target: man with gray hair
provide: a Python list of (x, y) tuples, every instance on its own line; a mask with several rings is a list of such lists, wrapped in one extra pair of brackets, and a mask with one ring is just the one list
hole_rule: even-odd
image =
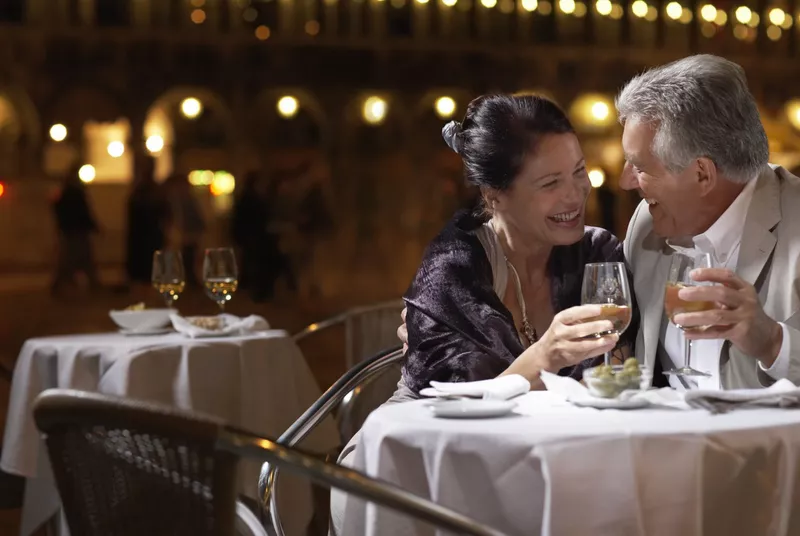
[(768, 165), (768, 141), (742, 68), (733, 62), (710, 55), (695, 55), (646, 72), (630, 81), (618, 95), (616, 105), (624, 129), (622, 143), (626, 161), (620, 183), (622, 189), (638, 191), (643, 200), (632, 217), (625, 241), (625, 255), (634, 275), (634, 288), (642, 319), (636, 345), (636, 356), (656, 372), (684, 366), (683, 335), (663, 314), (664, 296), (672, 252), (686, 250), (711, 254), (715, 267), (693, 271), (693, 280), (718, 284), (681, 289), (681, 300), (714, 302), (712, 310), (675, 315), (674, 322), (686, 328), (710, 326), (703, 330), (685, 332), (685, 336), (695, 341), (691, 367), (709, 373), (708, 377), (669, 376), (671, 385), (679, 389), (697, 387), (709, 389), (754, 388), (766, 386), (784, 377), (800, 385), (800, 180), (780, 167)]

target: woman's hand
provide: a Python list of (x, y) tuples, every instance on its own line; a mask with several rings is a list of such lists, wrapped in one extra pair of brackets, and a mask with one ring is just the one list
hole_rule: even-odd
[(615, 334), (597, 338), (591, 336), (595, 334), (612, 330), (614, 325), (608, 320), (591, 320), (601, 315), (601, 305), (584, 305), (566, 309), (555, 316), (549, 328), (537, 342), (522, 353), (503, 374), (521, 374), (531, 382), (533, 388), (540, 387), (540, 374), (543, 369), (554, 373), (562, 368), (580, 363), (586, 359), (611, 351), (617, 344), (620, 335)]

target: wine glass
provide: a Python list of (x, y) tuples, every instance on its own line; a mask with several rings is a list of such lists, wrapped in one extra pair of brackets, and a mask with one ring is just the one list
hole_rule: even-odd
[[(582, 286), (581, 301), (582, 305), (601, 305), (601, 315), (583, 320), (584, 323), (602, 320), (610, 320), (613, 326), (611, 330), (592, 335), (598, 338), (614, 334), (622, 334), (628, 327), (632, 318), (632, 301), (630, 288), (625, 265), (621, 262), (607, 262), (605, 263), (590, 263), (585, 266)], [(611, 351), (605, 353), (605, 364), (610, 366), (611, 356)]]
[(203, 275), (206, 293), (220, 307), (220, 311), (224, 312), (226, 302), (230, 300), (238, 287), (238, 272), (233, 248), (212, 248), (205, 250), (203, 269)]
[(180, 295), (185, 290), (185, 271), (182, 256), (180, 251), (172, 250), (158, 250), (154, 252), (153, 259), (151, 280), (154, 287), (164, 300), (167, 307), (171, 308), (174, 302), (178, 300)]
[(683, 327), (674, 322), (674, 316), (681, 313), (699, 312), (715, 308), (715, 303), (711, 301), (686, 301), (677, 296), (681, 288), (711, 284), (692, 281), (690, 274), (693, 269), (713, 267), (713, 262), (710, 254), (700, 253), (693, 255), (681, 253), (673, 253), (665, 290), (664, 307), (667, 315), (672, 323), (684, 333), (684, 365), (664, 372), (668, 375), (707, 377), (711, 374), (691, 368), (692, 340), (685, 338), (685, 333), (691, 331), (702, 331), (710, 326)]

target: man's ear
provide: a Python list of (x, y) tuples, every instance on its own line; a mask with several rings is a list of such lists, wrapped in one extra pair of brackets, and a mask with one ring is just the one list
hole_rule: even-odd
[(701, 197), (706, 195), (713, 190), (716, 185), (719, 178), (718, 171), (714, 162), (710, 159), (706, 157), (701, 157), (696, 162), (696, 167), (694, 177), (696, 179)]

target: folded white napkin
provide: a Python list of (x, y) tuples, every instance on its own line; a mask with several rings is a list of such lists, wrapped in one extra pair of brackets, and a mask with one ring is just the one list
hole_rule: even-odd
[(714, 408), (720, 411), (726, 411), (740, 407), (800, 407), (800, 389), (789, 380), (781, 379), (769, 387), (761, 389), (709, 390), (693, 390), (685, 393), (686, 402), (691, 405), (704, 404), (710, 405), (709, 409)]
[(498, 400), (507, 400), (527, 393), (530, 389), (530, 382), (521, 375), (509, 375), (487, 380), (468, 382), (442, 382), (430, 381), (431, 387), (420, 390), (420, 395), (431, 397), (465, 397)]
[[(629, 406), (631, 402), (641, 402), (643, 407), (648, 406), (653, 407), (664, 406), (677, 409), (689, 409), (684, 400), (684, 394), (669, 388), (653, 389), (645, 391), (638, 391), (632, 390), (622, 392), (616, 399), (601, 399), (603, 407), (613, 409), (615, 400), (621, 406)], [(568, 401), (584, 402), (598, 399), (589, 392), (588, 388), (573, 378), (560, 376), (543, 370), (540, 376), (548, 391), (562, 396)]]
[(243, 318), (228, 314), (221, 314), (217, 316), (222, 320), (222, 325), (221, 329), (215, 330), (202, 328), (190, 322), (190, 318), (185, 318), (175, 313), (169, 315), (175, 330), (191, 338), (204, 337), (223, 336), (235, 334), (242, 334), (270, 330), (270, 325), (263, 317), (256, 315), (251, 315)]

